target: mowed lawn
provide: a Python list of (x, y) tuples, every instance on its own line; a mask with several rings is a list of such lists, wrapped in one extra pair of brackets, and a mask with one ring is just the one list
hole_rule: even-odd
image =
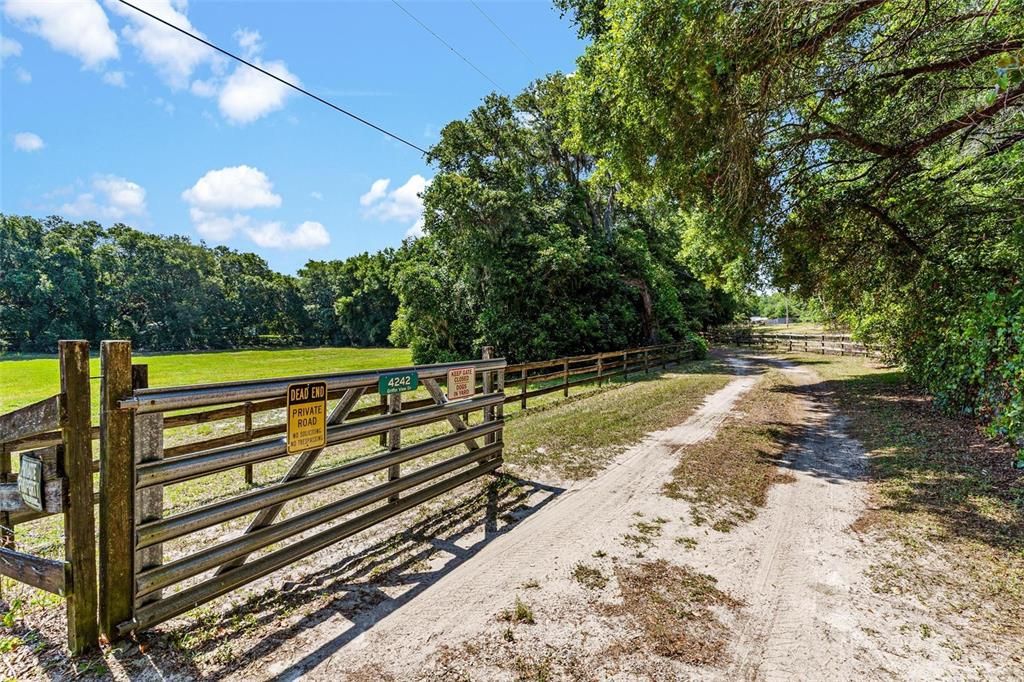
[[(328, 373), (403, 366), (411, 364), (411, 353), (407, 348), (308, 348), (292, 349), (229, 351), (210, 351), (186, 353), (135, 354), (134, 362), (148, 364), (150, 386), (167, 386)], [(59, 392), (59, 375), (57, 357), (34, 356), (0, 356), (0, 414), (45, 398)], [(98, 355), (93, 355), (91, 362), (94, 413), (98, 413), (99, 369)]]

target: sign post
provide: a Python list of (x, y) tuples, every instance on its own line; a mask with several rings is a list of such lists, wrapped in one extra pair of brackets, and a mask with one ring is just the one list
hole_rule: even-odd
[(327, 387), (325, 382), (292, 383), (288, 388), (287, 399), (287, 454), (296, 454), (326, 446), (327, 408)]

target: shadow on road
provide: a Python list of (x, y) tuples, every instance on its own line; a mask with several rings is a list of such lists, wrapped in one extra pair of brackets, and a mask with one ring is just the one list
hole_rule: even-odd
[[(277, 589), (256, 594), (227, 611), (200, 618), (199, 628), (221, 630), (229, 637), (243, 618), (247, 630), (268, 633), (241, 652), (236, 650), (231, 660), (206, 676), (212, 679), (227, 676), (262, 660), (272, 662), (280, 651), (294, 650), (299, 635), (330, 619), (338, 620), (339, 635), (309, 651), (276, 674), (267, 673), (266, 679), (293, 680), (352, 641), (474, 556), (496, 538), (555, 499), (565, 489), (502, 474), (490, 482), (481, 494), (461, 499), (412, 523), (406, 530), (384, 538), (334, 566), (311, 572), (294, 581), (285, 582)], [(225, 644), (221, 638), (207, 637), (199, 644), (189, 644), (188, 653), (191, 658), (204, 657)], [(198, 628), (194, 613), (188, 624), (153, 636), (175, 640)], [(163, 677), (172, 671), (181, 674), (180, 660), (165, 670), (154, 660), (152, 673)], [(317, 604), (316, 608), (294, 621), (288, 616), (303, 604)], [(482, 536), (466, 546), (467, 538), (482, 535)]]

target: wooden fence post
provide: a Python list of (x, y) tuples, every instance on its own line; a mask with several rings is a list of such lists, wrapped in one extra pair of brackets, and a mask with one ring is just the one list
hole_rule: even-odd
[(563, 361), (563, 396), (568, 398), (569, 394), (569, 361), (567, 357)]
[[(253, 425), (252, 416), (252, 402), (245, 402), (244, 428), (246, 433), (247, 440), (252, 440)], [(250, 486), (254, 484), (254, 464), (247, 464), (244, 468), (244, 479), (246, 484)]]
[(599, 353), (597, 360), (597, 384), (599, 388), (602, 384), (602, 380), (603, 356)]
[[(503, 393), (505, 384), (505, 369), (500, 369), (495, 372), (496, 378), (496, 384), (494, 388), (496, 392)], [(495, 407), (494, 419), (498, 420), (503, 420), (504, 412), (504, 400)], [(503, 428), (494, 434), (494, 441), (498, 443), (503, 443)], [(503, 459), (503, 447), (498, 456)]]
[(521, 409), (523, 410), (527, 409), (528, 376), (528, 369), (524, 362), (524, 365), (521, 374)]
[[(387, 414), (389, 402), (387, 396), (383, 394), (379, 395), (379, 400), (381, 407), (381, 414)], [(381, 447), (388, 447), (388, 433), (385, 432), (379, 435), (379, 443)]]
[(623, 379), (624, 381), (628, 380), (628, 350), (623, 352)]
[(100, 466), (99, 535), (99, 631), (109, 643), (118, 639), (117, 624), (131, 619), (133, 592), (133, 543), (134, 469), (132, 424), (133, 418), (131, 411), (118, 408), (117, 401), (132, 395), (131, 345), (129, 341), (102, 341), (101, 347)]
[(648, 351), (645, 347), (643, 351), (644, 371), (645, 375), (649, 374), (649, 358)]
[[(493, 372), (490, 370), (483, 370), (483, 394), (490, 394), (493, 390)], [(494, 420), (494, 411), (493, 407), (485, 407), (483, 410), (483, 422), (490, 422)], [(482, 359), (488, 360), (493, 358), (493, 346), (483, 346), (481, 355)], [(486, 446), (495, 443), (495, 433), (484, 435), (484, 442)]]
[(96, 646), (98, 638), (97, 609), (97, 592), (91, 434), (91, 412), (89, 346), (87, 341), (62, 341), (58, 345), (64, 413), (62, 436), (64, 446), (63, 473), (68, 479), (68, 503), (64, 515), (65, 559), (70, 565), (71, 588), (67, 592), (67, 612), (68, 646), (72, 653), (78, 654)]
[[(135, 465), (163, 460), (163, 425), (164, 417), (162, 412), (146, 414), (134, 414), (133, 435), (134, 461)], [(136, 525), (161, 519), (163, 515), (163, 485), (155, 485), (136, 492), (134, 516)], [(161, 543), (152, 546), (136, 550), (134, 558), (134, 571), (136, 575), (145, 570), (157, 567), (162, 564), (163, 555)], [(132, 365), (132, 389), (148, 388), (148, 364)], [(143, 598), (137, 606), (161, 599), (161, 592), (157, 591)]]

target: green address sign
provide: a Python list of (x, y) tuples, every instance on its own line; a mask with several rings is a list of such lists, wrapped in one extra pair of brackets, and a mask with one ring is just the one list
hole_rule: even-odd
[(378, 390), (381, 395), (386, 395), (416, 390), (418, 387), (418, 373), (415, 371), (404, 372), (381, 375), (379, 379)]

